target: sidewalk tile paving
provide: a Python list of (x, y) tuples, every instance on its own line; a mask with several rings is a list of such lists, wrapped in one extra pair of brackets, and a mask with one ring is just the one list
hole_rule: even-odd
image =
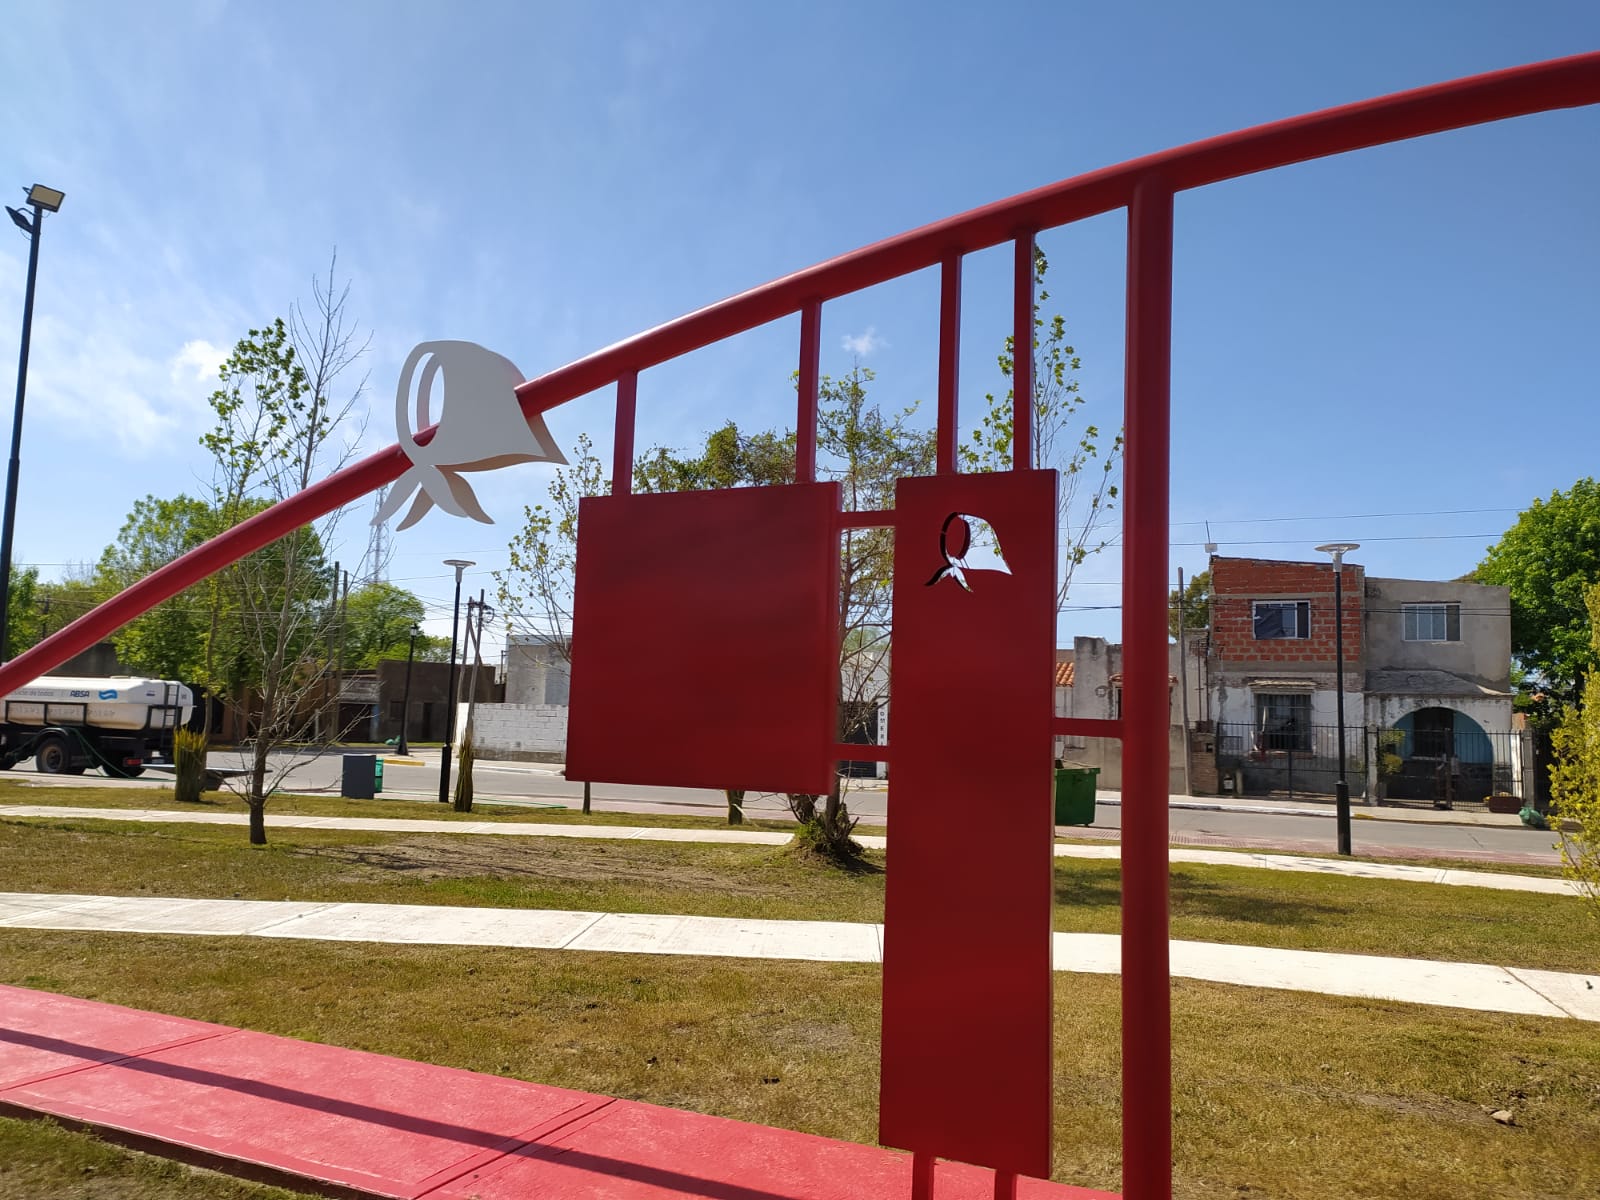
[[(884, 931), (877, 924), (497, 908), (128, 897), (0, 895), (0, 928), (62, 929), (155, 934), (204, 934), (364, 942), (498, 946), (593, 952), (716, 956), (743, 959), (881, 963)], [(1492, 965), (1172, 940), (1172, 975), (1224, 983), (1442, 1006), (1600, 1021), (1600, 976), (1510, 969)], [(1113, 974), (1120, 971), (1119, 937), (1113, 934), (1055, 933), (1054, 951), (1057, 970)]]

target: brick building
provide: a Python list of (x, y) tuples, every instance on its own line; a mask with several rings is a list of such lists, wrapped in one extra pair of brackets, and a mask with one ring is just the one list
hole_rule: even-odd
[[(1356, 794), (1416, 792), (1419, 799), (1473, 799), (1497, 790), (1526, 790), (1521, 772), (1528, 752), (1511, 730), (1509, 594), (1506, 589), (1469, 583), (1369, 577), (1360, 565), (1346, 561), (1342, 576), (1346, 773)], [(1337, 693), (1334, 564), (1213, 556), (1207, 667), (1210, 715), (1216, 723), (1219, 755), (1247, 790), (1329, 790), (1337, 773)]]
[[(1298, 737), (1314, 726), (1334, 726), (1337, 720), (1333, 564), (1216, 557), (1210, 561), (1212, 590), (1209, 665), (1212, 716), (1220, 725), (1252, 724), (1270, 741)], [(1364, 703), (1363, 606), (1365, 575), (1363, 567), (1347, 562), (1343, 566), (1343, 618), (1346, 724), (1361, 724)]]

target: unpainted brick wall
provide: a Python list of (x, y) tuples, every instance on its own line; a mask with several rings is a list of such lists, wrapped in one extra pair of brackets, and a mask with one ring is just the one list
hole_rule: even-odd
[[(523, 758), (558, 759), (565, 754), (568, 707), (563, 705), (505, 704), (480, 704), (476, 706), (474, 721), (475, 749), (482, 758), (518, 759)], [(465, 728), (466, 708), (465, 704), (458, 708), (458, 738)]]
[[(1211, 651), (1214, 658), (1233, 665), (1333, 662), (1335, 655), (1333, 563), (1310, 563), (1218, 557), (1212, 560)], [(1253, 602), (1257, 600), (1304, 600), (1310, 603), (1309, 639), (1255, 639)], [(1343, 617), (1344, 655), (1347, 666), (1358, 666), (1362, 658), (1364, 567), (1346, 562), (1343, 568)]]

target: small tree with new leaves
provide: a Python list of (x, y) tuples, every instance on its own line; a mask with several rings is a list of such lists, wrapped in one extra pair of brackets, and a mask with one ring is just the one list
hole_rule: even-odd
[[(201, 442), (214, 456), (216, 505), (230, 524), (256, 506), (282, 501), (347, 463), (357, 438), (338, 435), (364, 391), (364, 380), (347, 386), (345, 376), (367, 349), (344, 314), (348, 288), (338, 290), (332, 265), (326, 281), (314, 280), (314, 312), (309, 315), (296, 304), (287, 323), (281, 318), (241, 339), (220, 372), (220, 386), (209, 399), (217, 422)], [(230, 590), (238, 607), (240, 636), (235, 664), (248, 664), (249, 687), (235, 670), (232, 697), (250, 728), (245, 795), (250, 814), (250, 842), (265, 843), (264, 812), (268, 796), (295, 762), (294, 755), (272, 759), (273, 751), (317, 746), (322, 704), (333, 673), (326, 652), (337, 606), (332, 602), (333, 578), (321, 551), (340, 517), (338, 511), (314, 526), (305, 526), (237, 563), (216, 585)], [(216, 674), (226, 668), (214, 659), (208, 668)]]
[[(1582, 887), (1600, 913), (1600, 673), (1591, 672), (1585, 681), (1580, 704), (1568, 706), (1553, 734), (1554, 759), (1551, 768), (1552, 807), (1562, 829), (1560, 846), (1565, 873)], [(1589, 588), (1586, 597), (1592, 649), (1600, 656), (1600, 583)]]
[[(1032, 468), (1055, 468), (1062, 474), (1058, 498), (1058, 535), (1064, 548), (1059, 577), (1058, 608), (1065, 605), (1076, 567), (1109, 544), (1102, 529), (1119, 496), (1118, 472), (1125, 440), (1120, 429), (1108, 436), (1097, 423), (1086, 421), (1088, 398), (1082, 391), (1077, 376), (1082, 360), (1068, 339), (1064, 315), (1045, 317), (1043, 309), (1051, 294), (1043, 287), (1050, 266), (1044, 250), (1034, 247), (1035, 282), (1039, 289), (1034, 307), (1032, 438)], [(1000, 395), (988, 393), (983, 421), (959, 451), (963, 470), (970, 472), (1011, 469), (1015, 387)], [(1015, 335), (1008, 335), (997, 361), (1004, 378), (1015, 380)]]

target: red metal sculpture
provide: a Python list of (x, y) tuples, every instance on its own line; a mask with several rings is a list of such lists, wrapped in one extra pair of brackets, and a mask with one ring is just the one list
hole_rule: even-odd
[[(1170, 308), (1174, 194), (1293, 163), (1490, 121), (1600, 102), (1600, 52), (1445, 83), (1241, 131), (1076, 177), (881, 242), (710, 306), (527, 382), (516, 390), (528, 418), (615, 382), (618, 396), (613, 491), (628, 492), (638, 372), (787, 315), (799, 314), (798, 484), (814, 479), (820, 314), (823, 302), (930, 266), (941, 268), (937, 480), (906, 486), (902, 502), (920, 514), (839, 514), (838, 524), (905, 526), (911, 544), (933, 537), (951, 511), (998, 519), (1002, 538), (1014, 511), (1023, 543), (1036, 537), (1030, 500), (983, 496), (969, 497), (953, 475), (962, 256), (1006, 241), (1015, 244), (1014, 329), (1022, 346), (1032, 335), (1033, 240), (1039, 231), (1115, 209), (1128, 209), (1126, 435), (1123, 573), (1124, 705), (1121, 721), (1073, 721), (1043, 716), (1004, 706), (1015, 730), (983, 720), (983, 733), (1031, 757), (1037, 724), (1127, 740), (1123, 787), (1123, 1154), (1125, 1195), (1136, 1200), (1170, 1196), (1170, 1025), (1167, 944), (1167, 625)], [(918, 770), (948, 718), (927, 705), (907, 727), (904, 675), (896, 680), (897, 785), (906, 794), (907, 814), (897, 820), (886, 985), (884, 1136), (918, 1150), (913, 1189), (927, 1196), (935, 1153), (970, 1155), (999, 1166), (996, 1195), (1015, 1194), (1015, 1170), (1047, 1170), (1048, 1092), (1018, 1047), (1037, 1043), (1048, 927), (1031, 923), (1000, 971), (1021, 1020), (1019, 1046), (992, 1042), (1000, 1067), (989, 1074), (954, 1029), (928, 1020), (927, 1004), (899, 973), (898, 947), (915, 947), (921, 923), (939, 918), (905, 901), (927, 887), (923, 873), (948, 853), (917, 814), (917, 804), (944, 811), (953, 793)], [(20, 687), (179, 591), (295, 528), (399, 478), (411, 461), (393, 446), (323, 481), (181, 557), (0, 668), (0, 695)], [(903, 1020), (911, 1036), (944, 1037), (956, 1071), (1001, 1091), (970, 1096), (970, 1113), (995, 1103), (1021, 1123), (1014, 1139), (994, 1127), (968, 1135), (945, 1109), (955, 1098), (934, 1071), (904, 1065)], [(1036, 616), (1020, 592), (1049, 583), (1020, 546), (1022, 569), (989, 599), (1002, 608), (1018, 600), (1018, 642), (992, 645), (1024, 695), (1044, 686), (1048, 646), (1032, 631)], [(987, 613), (984, 580), (960, 598), (957, 584), (928, 588), (926, 576), (896, 581), (897, 639), (945, 639), (963, 597)], [(1036, 815), (1030, 761), (1018, 770), (1017, 886), (998, 907), (1032, 911), (1036, 859), (1048, 852), (1048, 831)], [(1025, 354), (1017, 362), (1014, 461), (1029, 462), (1031, 364)], [(960, 987), (963, 1011), (993, 1001), (978, 989), (966, 989), (970, 963), (955, 958), (929, 986)], [(812, 783), (814, 726), (782, 751)], [(959, 951), (996, 962), (963, 931)], [(817, 523), (796, 518), (810, 555)], [(985, 860), (976, 883), (994, 882), (998, 863)], [(922, 650), (910, 650), (908, 670), (925, 661)], [(1028, 649), (1044, 657), (1035, 673)]]

